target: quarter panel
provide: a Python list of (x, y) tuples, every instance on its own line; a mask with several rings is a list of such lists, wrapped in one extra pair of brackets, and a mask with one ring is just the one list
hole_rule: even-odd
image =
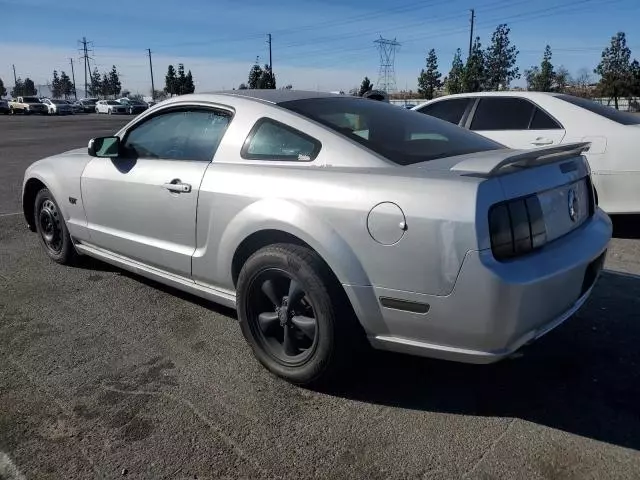
[[(311, 168), (295, 166), (234, 165), (214, 163), (206, 171), (201, 190), (198, 211), (197, 246), (193, 262), (194, 280), (224, 288), (233, 288), (231, 277), (231, 263), (235, 250), (244, 238), (258, 230), (275, 228), (296, 235), (317, 250), (332, 268), (342, 283), (353, 285), (370, 285), (435, 294), (445, 294), (451, 291), (466, 251), (479, 247), (475, 227), (479, 178), (461, 177), (398, 167), (386, 169)], [(407, 230), (400, 241), (390, 246), (379, 244), (368, 234), (367, 217), (372, 208), (383, 202), (392, 202), (400, 206), (406, 216)]]

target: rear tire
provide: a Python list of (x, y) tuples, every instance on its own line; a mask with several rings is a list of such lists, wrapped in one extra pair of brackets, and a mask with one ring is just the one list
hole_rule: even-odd
[(71, 264), (75, 262), (78, 256), (68, 231), (61, 211), (51, 192), (46, 188), (38, 191), (34, 204), (34, 220), (39, 238), (45, 252), (51, 259), (60, 264)]
[(306, 247), (290, 244), (275, 244), (263, 248), (252, 255), (243, 266), (238, 279), (237, 306), (241, 329), (255, 356), (263, 366), (276, 375), (294, 384), (316, 387), (324, 386), (337, 381), (354, 365), (364, 351), (364, 334), (341, 287), (327, 266), (316, 253)]

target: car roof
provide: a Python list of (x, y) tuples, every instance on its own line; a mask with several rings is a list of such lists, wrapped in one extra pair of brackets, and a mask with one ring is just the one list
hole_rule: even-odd
[(558, 93), (550, 92), (545, 92), (523, 91), (516, 90), (514, 91), (495, 91), (473, 92), (447, 95), (445, 96), (436, 98), (431, 101), (434, 101), (443, 99), (473, 97), (483, 97), (487, 96), (492, 97), (502, 96), (507, 97), (536, 98), (547, 97), (554, 97), (558, 95)]
[(296, 100), (303, 100), (313, 98), (340, 97), (344, 97), (344, 95), (313, 91), (276, 89), (248, 89), (244, 90), (238, 90), (191, 94), (176, 96), (162, 102), (164, 104), (185, 101), (210, 101), (217, 102), (221, 101), (221, 97), (243, 99), (276, 105), (284, 102)]

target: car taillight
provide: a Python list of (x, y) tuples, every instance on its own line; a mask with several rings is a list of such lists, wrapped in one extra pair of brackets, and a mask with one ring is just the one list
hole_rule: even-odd
[(504, 260), (522, 255), (542, 246), (546, 243), (546, 230), (542, 210), (537, 195), (513, 200), (495, 205), (489, 210), (489, 226), (493, 256), (498, 260)]

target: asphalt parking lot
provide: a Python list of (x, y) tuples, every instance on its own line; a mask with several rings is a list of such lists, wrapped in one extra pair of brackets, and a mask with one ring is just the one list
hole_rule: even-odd
[(365, 370), (349, 386), (328, 394), (309, 391), (279, 381), (256, 363), (242, 337), (233, 312), (88, 259), (76, 269), (49, 262), (19, 215), (22, 176), (26, 167), (38, 158), (85, 145), (90, 137), (112, 133), (131, 118), (78, 115), (69, 117), (0, 117), (0, 446), (0, 478), (55, 479), (320, 478), (475, 479), (638, 479), (640, 474), (640, 236), (632, 219), (617, 219), (606, 268), (590, 300), (577, 316), (527, 349), (521, 357), (490, 366), (470, 366), (382, 353), (372, 355)]

